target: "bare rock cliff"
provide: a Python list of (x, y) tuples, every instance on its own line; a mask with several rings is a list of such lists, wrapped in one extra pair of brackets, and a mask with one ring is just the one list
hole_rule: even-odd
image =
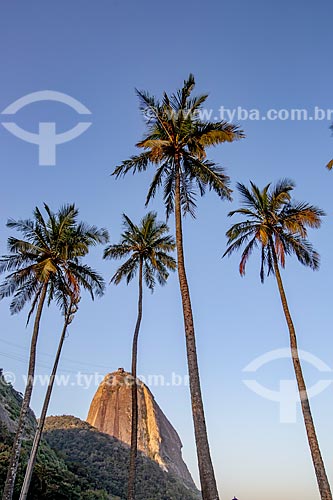
[[(179, 477), (191, 487), (196, 488), (181, 453), (182, 443), (177, 433), (156, 402), (152, 394), (146, 385), (138, 380), (138, 404), (139, 414), (138, 437), (138, 449), (150, 458), (156, 461), (164, 471), (169, 472)], [(87, 422), (102, 432), (110, 435), (130, 445), (131, 435), (131, 374), (121, 369), (117, 371), (106, 375), (99, 387), (91, 403), (88, 415)]]

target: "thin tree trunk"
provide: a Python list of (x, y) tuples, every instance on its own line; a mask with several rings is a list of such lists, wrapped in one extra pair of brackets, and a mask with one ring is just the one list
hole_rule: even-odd
[(283, 309), (288, 327), (290, 336), (290, 343), (292, 359), (300, 397), (303, 416), (310, 449), (313, 463), (317, 479), (321, 500), (332, 500), (332, 495), (329, 482), (326, 473), (324, 463), (322, 458), (310, 407), (306, 386), (299, 357), (296, 333), (289, 309), (279, 268), (278, 261), (273, 242), (271, 240), (270, 244), (273, 257), (274, 269)]
[(176, 160), (177, 171), (175, 185), (175, 217), (178, 272), (183, 311), (186, 341), (187, 356), (193, 417), (196, 445), (202, 495), (203, 500), (219, 500), (219, 496), (212, 462), (210, 452), (205, 419), (201, 390), (198, 364), (193, 316), (188, 283), (186, 275), (183, 248), (182, 222), (180, 194), (180, 169), (179, 160)]
[(27, 382), (25, 391), (22, 403), (18, 425), (13, 445), (5, 484), (2, 499), (5, 500), (12, 500), (19, 461), (27, 414), (29, 407), (33, 388), (34, 380), (37, 342), (39, 331), (40, 321), (47, 291), (48, 282), (46, 281), (43, 286), (36, 313), (31, 343)]
[(138, 310), (138, 315), (133, 338), (132, 351), (132, 381), (131, 379), (132, 387), (132, 406), (131, 429), (131, 441), (130, 458), (128, 484), (128, 494), (127, 496), (128, 500), (135, 500), (135, 491), (136, 469), (137, 448), (138, 428), (138, 405), (137, 370), (137, 360), (138, 338), (142, 316), (142, 305), (143, 289), (142, 285), (143, 277), (143, 261), (141, 257), (140, 261), (139, 272), (139, 287)]
[(35, 435), (26, 471), (25, 476), (20, 495), (19, 500), (26, 500), (29, 490), (32, 475), (42, 434), (45, 422), (47, 412), (52, 392), (55, 378), (65, 337), (66, 335), (68, 325), (70, 322), (72, 308), (70, 307), (69, 311), (66, 315), (64, 324), (57, 351), (51, 375), (49, 381), (37, 429)]

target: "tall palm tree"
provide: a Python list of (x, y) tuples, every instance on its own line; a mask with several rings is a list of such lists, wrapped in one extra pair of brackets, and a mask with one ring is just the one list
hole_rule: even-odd
[[(28, 495), (30, 485), (40, 443), (51, 396), (63, 346), (69, 325), (71, 324), (78, 309), (78, 304), (81, 299), (81, 287), (90, 293), (92, 299), (94, 300), (95, 294), (101, 296), (104, 292), (105, 284), (103, 278), (86, 265), (85, 270), (86, 275), (90, 280), (85, 279), (83, 283), (76, 274), (76, 266), (71, 267), (71, 261), (68, 261), (65, 276), (59, 276), (59, 279), (55, 282), (57, 299), (64, 316), (64, 323), (57, 350), (51, 375), (49, 381), (33, 443), (20, 495), (20, 500), (26, 500)], [(76, 247), (82, 243), (82, 231), (74, 226), (67, 238), (67, 244)]]
[(138, 273), (139, 292), (138, 297), (138, 311), (132, 346), (132, 366), (131, 370), (132, 380), (132, 406), (131, 429), (131, 444), (128, 486), (128, 500), (135, 500), (135, 485), (137, 446), (138, 424), (137, 368), (137, 355), (138, 339), (142, 315), (143, 289), (143, 280), (150, 291), (154, 290), (156, 279), (160, 285), (164, 285), (169, 275), (169, 270), (176, 270), (176, 261), (169, 253), (175, 249), (175, 243), (173, 237), (167, 234), (169, 230), (167, 225), (156, 220), (157, 214), (150, 211), (141, 221), (139, 226), (134, 224), (129, 217), (123, 214), (123, 222), (124, 230), (119, 244), (111, 245), (105, 249), (104, 259), (127, 259), (118, 269), (110, 281), (117, 285), (125, 278), (128, 285)]
[(299, 357), (296, 333), (287, 301), (279, 266), (285, 267), (285, 259), (287, 255), (295, 255), (300, 263), (315, 270), (319, 265), (319, 256), (307, 239), (307, 228), (319, 228), (321, 224), (321, 217), (326, 214), (317, 207), (304, 203), (298, 203), (293, 201), (290, 194), (294, 187), (294, 183), (286, 179), (280, 181), (273, 187), (269, 184), (261, 190), (252, 182), (250, 190), (242, 184), (238, 184), (238, 189), (241, 195), (242, 208), (230, 212), (230, 216), (237, 214), (244, 216), (244, 220), (235, 224), (227, 231), (228, 247), (224, 255), (229, 255), (244, 246), (239, 268), (240, 275), (245, 275), (246, 264), (253, 250), (258, 248), (261, 255), (261, 261), (260, 278), (264, 282), (265, 272), (275, 275), (284, 313), (289, 331), (292, 360), (298, 387), (305, 426), (320, 493), (322, 500), (333, 500), (321, 453), (312, 416), (305, 382)]
[(175, 216), (177, 259), (178, 274), (183, 310), (192, 408), (199, 470), (203, 500), (215, 500), (219, 498), (209, 447), (200, 382), (193, 316), (188, 282), (186, 274), (183, 245), (182, 216), (189, 213), (194, 217), (196, 205), (196, 190), (202, 196), (207, 188), (216, 192), (220, 198), (230, 199), (229, 179), (225, 174), (223, 169), (213, 162), (206, 159), (206, 148), (225, 142), (230, 142), (245, 136), (238, 127), (223, 121), (214, 123), (203, 121), (200, 116), (204, 104), (208, 96), (202, 95), (195, 97), (191, 96), (195, 83), (193, 75), (189, 75), (182, 88), (170, 96), (164, 93), (161, 102), (145, 92), (137, 91), (140, 102), (140, 108), (147, 120), (147, 132), (144, 139), (136, 145), (145, 151), (123, 162), (113, 173), (117, 178), (129, 172), (135, 173), (145, 171), (150, 164), (157, 168), (148, 192), (146, 206), (163, 184), (167, 218), (173, 211)]
[[(9, 272), (0, 288), (0, 300), (7, 297), (13, 296), (10, 306), (11, 314), (19, 313), (28, 302), (32, 302), (28, 317), (28, 323), (32, 314), (36, 311), (31, 342), (27, 381), (17, 429), (14, 441), (5, 485), (3, 493), (3, 500), (12, 500), (13, 493), (27, 413), (30, 403), (34, 380), (37, 343), (42, 312), (46, 299), (49, 305), (53, 299), (57, 302), (62, 300), (61, 284), (70, 283), (71, 278), (74, 274), (78, 283), (84, 286), (88, 285), (93, 286), (101, 277), (88, 267), (80, 262), (80, 258), (88, 253), (90, 246), (108, 241), (108, 234), (106, 230), (87, 225), (81, 222), (77, 222), (78, 212), (74, 204), (65, 205), (54, 214), (45, 203), (44, 208), (47, 216), (46, 220), (37, 206), (34, 211), (33, 219), (19, 220), (9, 220), (7, 226), (18, 231), (23, 235), (23, 239), (9, 237), (8, 242), (9, 255), (3, 256), (0, 260), (0, 273)], [(104, 292), (102, 286), (97, 293)]]

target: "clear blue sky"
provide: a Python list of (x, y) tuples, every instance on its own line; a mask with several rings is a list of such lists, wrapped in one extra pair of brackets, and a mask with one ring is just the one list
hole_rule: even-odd
[[(17, 139), (0, 126), (0, 163), (2, 168), (0, 230), (0, 251), (5, 254), (8, 232), (5, 225), (8, 218), (29, 217), (34, 207), (46, 201), (55, 211), (62, 203), (77, 202), (82, 220), (109, 228), (113, 243), (118, 241), (122, 211), (135, 220), (144, 215), (144, 198), (152, 172), (118, 181), (109, 176), (115, 166), (135, 152), (134, 145), (144, 132), (144, 124), (138, 110), (134, 87), (158, 94), (178, 88), (191, 71), (196, 76), (198, 92), (209, 92), (208, 108), (257, 108), (264, 113), (271, 108), (332, 108), (332, 2), (325, 0), (315, 3), (301, 0), (272, 2), (262, 0), (231, 2), (212, 0), (159, 3), (148, 0), (139, 2), (114, 0), (55, 2), (3, 2), (0, 17), (1, 110), (23, 95), (40, 90), (57, 90), (77, 98), (92, 111), (92, 127), (81, 137), (57, 148), (57, 166), (39, 167), (37, 147)], [(258, 275), (258, 259), (254, 255), (245, 279), (238, 277), (238, 257), (222, 260), (228, 211), (237, 206), (237, 193), (232, 204), (219, 201), (213, 193), (199, 201), (197, 221), (187, 220), (184, 227), (187, 265), (195, 316), (202, 381), (212, 453), (222, 498), (228, 500), (235, 495), (241, 500), (314, 500), (319, 498), (301, 417), (293, 424), (279, 424), (278, 404), (258, 397), (244, 386), (242, 369), (258, 355), (288, 345), (288, 335), (273, 279), (261, 286)], [(331, 307), (332, 274), (331, 255), (333, 176), (323, 168), (333, 154), (330, 121), (244, 121), (239, 122), (247, 134), (247, 139), (212, 150), (210, 157), (225, 166), (233, 182), (253, 180), (260, 185), (287, 176), (297, 181), (296, 197), (321, 206), (328, 214), (321, 230), (310, 235), (322, 257), (321, 272), (313, 273), (290, 260), (283, 275), (302, 350), (309, 351), (333, 367), (333, 351)], [(75, 372), (104, 374), (121, 366), (130, 367), (130, 346), (136, 311), (136, 286), (108, 287), (106, 296), (93, 304), (85, 297), (67, 338), (60, 372), (72, 376), (69, 386), (55, 388), (50, 410), (51, 414), (73, 414), (85, 419), (96, 386), (77, 387)], [(163, 374), (169, 381), (172, 373), (187, 374), (178, 283), (174, 275), (166, 287), (146, 296), (140, 344), (139, 372), (144, 375)], [(1, 303), (0, 365), (17, 375), (16, 387), (22, 391), (31, 327), (25, 328), (25, 314), (10, 318), (7, 300)], [(197, 472), (188, 387), (152, 387), (156, 399), (179, 433), (184, 444), (184, 456), (196, 480)], [(16, 124), (35, 132), (40, 121), (56, 121), (61, 132), (77, 124), (77, 114), (60, 103), (38, 103), (21, 110), (15, 118)], [(332, 386), (311, 401), (327, 470), (333, 483)], [(52, 308), (43, 315), (38, 358), (38, 373), (48, 373), (60, 330), (59, 314)], [(278, 360), (258, 371), (257, 380), (275, 390), (281, 379), (293, 379), (289, 360)], [(101, 261), (102, 248), (93, 252), (88, 261), (109, 279), (115, 268), (112, 263)], [(328, 376), (305, 364), (305, 374), (309, 385)], [(37, 386), (33, 398), (33, 409), (39, 413), (44, 390)], [(152, 206), (164, 218), (160, 196)]]

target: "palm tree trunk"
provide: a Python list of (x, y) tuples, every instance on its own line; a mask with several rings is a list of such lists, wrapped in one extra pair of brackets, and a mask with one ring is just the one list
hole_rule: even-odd
[(130, 458), (128, 484), (128, 494), (127, 496), (128, 500), (135, 500), (135, 490), (136, 468), (137, 449), (138, 427), (138, 401), (137, 378), (137, 360), (138, 338), (142, 316), (142, 306), (143, 288), (142, 284), (143, 278), (143, 261), (141, 256), (140, 260), (139, 273), (139, 287), (138, 310), (138, 315), (133, 338), (132, 351), (132, 368), (131, 372), (132, 376), (132, 406), (131, 429), (131, 441)]
[(35, 368), (37, 343), (39, 331), (40, 321), (45, 300), (47, 291), (48, 281), (46, 281), (43, 286), (36, 313), (31, 343), (27, 382), (25, 391), (22, 403), (18, 425), (12, 449), (11, 456), (2, 498), (4, 500), (12, 500), (20, 456), (21, 447), (23, 438), (26, 421), (26, 418), (30, 403), (34, 381)]
[(47, 412), (53, 388), (55, 378), (63, 345), (71, 315), (71, 307), (66, 315), (66, 316), (56, 355), (51, 375), (49, 381), (37, 429), (35, 435), (26, 471), (20, 495), (19, 500), (26, 500), (31, 482), (31, 479), (35, 463), (44, 425)]
[(180, 169), (179, 160), (176, 159), (176, 166), (177, 170), (175, 184), (175, 212), (176, 240), (178, 272), (184, 320), (189, 377), (192, 408), (198, 463), (203, 500), (219, 500), (219, 496), (212, 462), (210, 452), (205, 419), (201, 390), (198, 364), (193, 316), (188, 283), (186, 275), (183, 248), (182, 222), (180, 194)]
[(321, 500), (332, 500), (332, 495), (329, 482), (327, 477), (323, 460), (321, 454), (314, 424), (311, 412), (306, 386), (303, 375), (298, 350), (296, 334), (294, 326), (289, 309), (279, 268), (278, 261), (273, 242), (271, 240), (270, 244), (273, 257), (274, 269), (283, 309), (288, 327), (290, 336), (290, 344), (293, 364), (299, 392), (300, 396), (302, 411), (311, 454), (320, 493)]

